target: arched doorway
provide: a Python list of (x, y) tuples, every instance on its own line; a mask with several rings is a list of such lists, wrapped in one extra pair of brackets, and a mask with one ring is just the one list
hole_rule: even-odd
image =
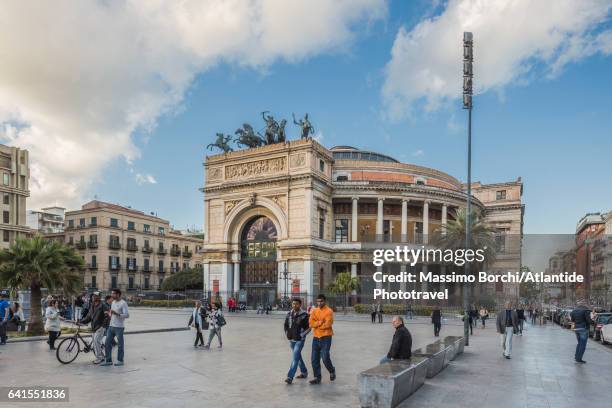
[(276, 257), (277, 230), (272, 220), (265, 216), (258, 216), (248, 221), (243, 228), (241, 235), (241, 256), (240, 279), (240, 289), (245, 291), (247, 303), (252, 306), (259, 304), (273, 304), (277, 296), (278, 278), (278, 273)]

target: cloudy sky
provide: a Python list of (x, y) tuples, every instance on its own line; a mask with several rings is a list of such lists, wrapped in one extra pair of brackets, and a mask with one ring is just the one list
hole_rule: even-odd
[[(282, 118), (309, 112), (319, 138), (326, 145), (349, 144), (386, 153), (401, 160), (442, 170), (465, 179), (465, 113), (460, 107), (462, 31), (475, 32), (474, 178), (489, 183), (524, 178), (527, 233), (570, 233), (584, 212), (612, 210), (612, 23), (612, 0), (461, 0), (439, 1), (310, 0), (144, 1), (3, 1), (0, 14), (0, 138), (3, 143), (27, 148), (31, 155), (31, 209), (55, 203), (73, 209), (93, 197), (157, 213), (180, 228), (202, 224), (202, 159), (216, 132), (231, 133), (245, 121), (261, 129), (260, 111), (267, 110)], [(297, 137), (297, 129), (289, 128), (289, 136)]]

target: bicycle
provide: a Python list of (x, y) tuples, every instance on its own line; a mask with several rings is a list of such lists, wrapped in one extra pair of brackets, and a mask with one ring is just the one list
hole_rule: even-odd
[[(77, 323), (76, 322), (77, 330), (73, 335), (62, 340), (57, 348), (56, 357), (61, 364), (69, 364), (75, 360), (80, 352), (88, 353), (93, 350), (93, 335), (91, 341), (87, 342), (80, 334), (80, 330), (81, 324)], [(104, 348), (102, 348), (102, 358), (104, 358)], [(79, 341), (80, 340), (83, 345), (82, 350)], [(104, 340), (101, 344), (105, 344)]]

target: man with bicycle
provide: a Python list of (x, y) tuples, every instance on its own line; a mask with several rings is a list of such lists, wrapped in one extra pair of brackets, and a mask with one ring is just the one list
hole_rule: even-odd
[(82, 324), (86, 324), (90, 322), (93, 334), (92, 343), (96, 359), (92, 362), (95, 364), (100, 364), (104, 359), (103, 347), (102, 340), (104, 336), (106, 328), (104, 326), (104, 322), (108, 311), (108, 307), (105, 307), (105, 302), (101, 302), (100, 292), (94, 292), (92, 298), (92, 303), (89, 308), (88, 314), (79, 322)]
[(107, 330), (106, 336), (105, 353), (105, 361), (99, 365), (102, 366), (109, 366), (113, 365), (112, 358), (112, 343), (115, 336), (117, 337), (118, 347), (117, 361), (114, 366), (124, 366), (124, 339), (123, 337), (125, 325), (124, 320), (129, 317), (129, 315), (127, 302), (121, 298), (121, 290), (117, 288), (114, 288), (111, 293), (113, 300), (110, 309), (107, 313), (110, 318), (110, 324)]

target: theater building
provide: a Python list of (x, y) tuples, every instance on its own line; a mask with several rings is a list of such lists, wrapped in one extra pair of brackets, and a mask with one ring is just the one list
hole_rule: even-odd
[[(355, 301), (368, 302), (375, 286), (372, 276), (376, 269), (371, 262), (372, 248), (377, 247), (393, 248), (399, 243), (414, 247), (428, 246), (435, 231), (454, 218), (455, 210), (466, 206), (465, 185), (454, 177), (438, 170), (400, 162), (389, 156), (348, 146), (339, 146), (328, 149), (311, 138), (208, 156), (204, 163), (204, 229), (203, 268), (205, 290), (223, 296), (236, 295), (249, 304), (272, 302), (281, 297), (299, 294), (311, 301), (313, 296), (324, 291), (340, 272), (348, 272), (359, 279), (362, 286)], [(489, 185), (475, 183), (472, 204), (498, 232), (498, 242), (510, 255), (498, 258), (492, 269), (518, 270), (520, 266), (520, 238), (508, 246), (507, 235), (522, 236), (523, 207), (521, 203), (522, 183), (520, 179), (513, 182)], [(518, 285), (498, 285), (479, 287), (478, 292), (487, 290), (501, 298), (518, 296)], [(417, 265), (413, 271), (429, 270), (439, 274), (449, 266), (437, 264)], [(411, 269), (398, 264), (386, 264), (385, 273)], [(406, 284), (386, 284), (390, 290), (407, 289)], [(460, 297), (460, 287), (448, 286), (454, 298)]]

